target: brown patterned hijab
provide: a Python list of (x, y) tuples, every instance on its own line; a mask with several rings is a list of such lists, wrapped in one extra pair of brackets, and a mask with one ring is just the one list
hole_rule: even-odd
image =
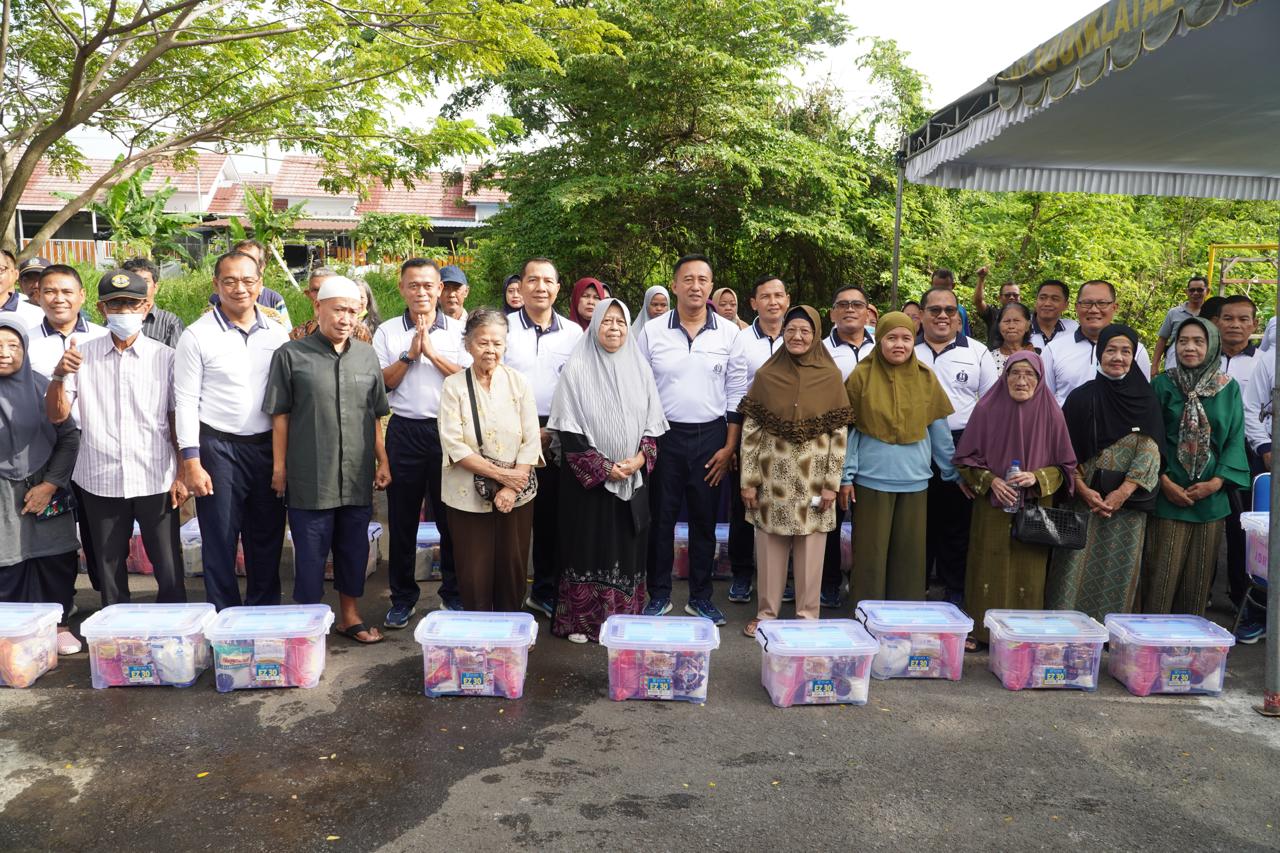
[(784, 344), (757, 372), (750, 389), (739, 405), (742, 414), (759, 422), (765, 431), (792, 442), (801, 443), (846, 427), (853, 423), (853, 411), (850, 407), (838, 367), (822, 342), (820, 316), (811, 306), (797, 306), (789, 310), (784, 319), (784, 325), (797, 318), (806, 319), (813, 329), (813, 342), (805, 353), (793, 356)]

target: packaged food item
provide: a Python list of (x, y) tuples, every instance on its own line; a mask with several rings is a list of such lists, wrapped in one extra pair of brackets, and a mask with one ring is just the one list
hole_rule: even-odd
[(973, 621), (955, 605), (942, 602), (884, 601), (867, 601), (859, 602), (855, 614), (878, 642), (879, 650), (872, 665), (871, 676), (878, 679), (901, 678), (942, 678), (959, 681), (963, 670), (965, 637), (972, 631)]
[(419, 522), (416, 540), (415, 571), (415, 581), (441, 580), (441, 535), (435, 522)]
[(989, 610), (983, 620), (991, 635), (989, 667), (1009, 690), (1032, 688), (1061, 688), (1093, 691), (1097, 689), (1102, 647), (1108, 638), (1106, 628), (1085, 614), (1073, 611)]
[(610, 698), (619, 701), (630, 699), (676, 700), (702, 703), (706, 701), (709, 676), (710, 652), (719, 646), (719, 631), (711, 620), (701, 617), (653, 617), (617, 614), (608, 617), (601, 629), (600, 644), (608, 648), (609, 663)]
[(205, 603), (127, 603), (108, 606), (87, 618), (80, 628), (89, 649), (93, 687), (100, 689), (115, 686), (190, 686), (210, 664), (210, 651), (204, 632), (216, 617), (214, 605)]
[(281, 687), (316, 687), (325, 667), (325, 638), (334, 620), (333, 612), (326, 604), (226, 608), (205, 631), (213, 650), (217, 691), (224, 692), (239, 689)]
[(1109, 634), (1109, 672), (1135, 696), (1145, 696), (1155, 693), (1181, 693), (1219, 695), (1223, 688), (1228, 653), (1236, 640), (1229, 631), (1201, 617), (1189, 615), (1170, 615), (1108, 614), (1104, 621)]
[(450, 695), (497, 696), (515, 699), (523, 695), (529, 649), (535, 642), (539, 625), (530, 613), (476, 613), (449, 611), (433, 611), (420, 621), (414, 632), (415, 639), (422, 647), (424, 666), (424, 693), (433, 697)]
[(31, 687), (40, 676), (57, 667), (57, 625), (62, 613), (62, 607), (55, 603), (0, 603), (0, 686), (23, 688)]
[(762, 683), (776, 707), (789, 707), (796, 704), (866, 704), (868, 696), (871, 663), (879, 648), (877, 641), (856, 621), (849, 619), (826, 620), (770, 620), (759, 622), (755, 638), (762, 649)]

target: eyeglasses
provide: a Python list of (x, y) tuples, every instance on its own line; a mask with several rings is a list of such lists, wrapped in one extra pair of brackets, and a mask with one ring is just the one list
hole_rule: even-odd
[(1206, 288), (1190, 287), (1186, 289), (1188, 293), (1202, 293), (1206, 292)]
[(867, 308), (868, 303), (860, 300), (841, 300), (833, 303), (833, 308), (838, 311), (861, 310)]
[(943, 315), (950, 317), (955, 316), (958, 312), (957, 306), (928, 306), (925, 310), (930, 316), (937, 317)]
[(1115, 304), (1115, 300), (1088, 300), (1077, 302), (1077, 309), (1104, 309)]
[(220, 287), (233, 288), (237, 286), (242, 286), (250, 289), (262, 280), (258, 277), (249, 277), (241, 278), (228, 277), (217, 280)]
[(1038, 374), (1031, 370), (1010, 370), (1007, 375), (1009, 379), (1032, 380), (1038, 381)]

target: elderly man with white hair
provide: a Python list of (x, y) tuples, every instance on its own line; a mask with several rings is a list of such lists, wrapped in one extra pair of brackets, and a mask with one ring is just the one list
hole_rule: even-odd
[(358, 600), (363, 595), (369, 544), (366, 530), (372, 517), (372, 489), (386, 489), (391, 476), (378, 419), (390, 412), (381, 369), (372, 346), (351, 337), (359, 321), (360, 291), (350, 279), (336, 275), (325, 280), (316, 297), (317, 332), (282, 345), (273, 356), (262, 411), (272, 417), (272, 489), (285, 499), (295, 554), (294, 602), (320, 603), (324, 592), (323, 575), (327, 556), (333, 552), (334, 584), (340, 598), (337, 632), (363, 645), (382, 641), (379, 630), (365, 626), (358, 612)]
[(261, 410), (273, 353), (289, 339), (283, 327), (267, 318), (257, 300), (263, 286), (254, 257), (234, 250), (217, 258), (212, 279), (219, 300), (212, 310), (202, 315), (179, 337), (173, 374), (177, 433), (184, 483), (196, 500), (203, 551), (203, 577), (207, 600), (219, 609), (241, 605), (242, 599), (235, 572), (238, 544), (242, 539), (247, 582), (244, 603), (253, 606), (281, 603), (280, 563), (285, 527), (285, 507), (271, 485), (272, 453), (271, 419)]

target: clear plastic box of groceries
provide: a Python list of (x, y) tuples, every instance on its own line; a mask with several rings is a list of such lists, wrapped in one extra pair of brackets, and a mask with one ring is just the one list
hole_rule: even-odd
[(418, 524), (416, 539), (415, 568), (415, 581), (441, 580), (441, 535), (436, 522), (424, 522)]
[(420, 620), (414, 632), (414, 638), (422, 647), (424, 666), (424, 691), (427, 696), (496, 696), (514, 699), (523, 695), (529, 649), (535, 642), (539, 626), (531, 613), (519, 612), (509, 613), (434, 611)]
[(602, 627), (599, 642), (608, 649), (609, 695), (615, 701), (632, 699), (649, 700), (672, 700), (705, 703), (707, 695), (711, 651), (719, 647), (719, 630), (711, 620), (701, 617), (654, 617), (618, 614), (609, 616)]
[(191, 686), (210, 665), (210, 651), (204, 632), (217, 616), (214, 605), (206, 603), (128, 603), (108, 606), (87, 618), (80, 628), (89, 650), (93, 688), (100, 689), (115, 686)]
[(1102, 647), (1108, 638), (1106, 628), (1086, 614), (1075, 611), (988, 610), (983, 621), (990, 633), (989, 667), (1009, 690), (1019, 690), (1029, 688), (1060, 688), (1093, 691), (1097, 689)]
[[(675, 526), (673, 549), (673, 577), (680, 579), (689, 578), (689, 555), (690, 534), (688, 522), (678, 522)], [(713, 558), (713, 578), (724, 579), (732, 577), (732, 567), (728, 547), (730, 524), (722, 523), (715, 526), (715, 548)]]
[(878, 642), (878, 651), (872, 664), (871, 676), (878, 679), (903, 678), (934, 678), (960, 680), (963, 671), (965, 638), (973, 629), (973, 620), (955, 605), (943, 602), (893, 601), (866, 600), (858, 603), (855, 615)]
[(762, 648), (761, 680), (774, 705), (783, 708), (798, 704), (867, 704), (871, 663), (879, 648), (878, 643), (861, 624), (851, 619), (811, 620), (762, 620), (756, 629), (756, 640)]
[(284, 687), (316, 687), (325, 667), (325, 637), (334, 621), (334, 614), (326, 604), (234, 607), (222, 610), (205, 634), (212, 646), (218, 692), (240, 689)]
[(28, 688), (41, 676), (57, 666), (57, 625), (62, 613), (61, 605), (54, 603), (0, 603), (0, 686)]
[(1268, 562), (1269, 512), (1242, 512), (1240, 516), (1240, 523), (1246, 535), (1246, 570), (1249, 575), (1265, 580), (1268, 576)]
[(1155, 693), (1183, 693), (1217, 695), (1222, 692), (1228, 652), (1235, 643), (1235, 637), (1222, 627), (1201, 617), (1191, 615), (1127, 614), (1108, 614), (1104, 621), (1109, 633), (1108, 671), (1134, 695), (1145, 696)]

